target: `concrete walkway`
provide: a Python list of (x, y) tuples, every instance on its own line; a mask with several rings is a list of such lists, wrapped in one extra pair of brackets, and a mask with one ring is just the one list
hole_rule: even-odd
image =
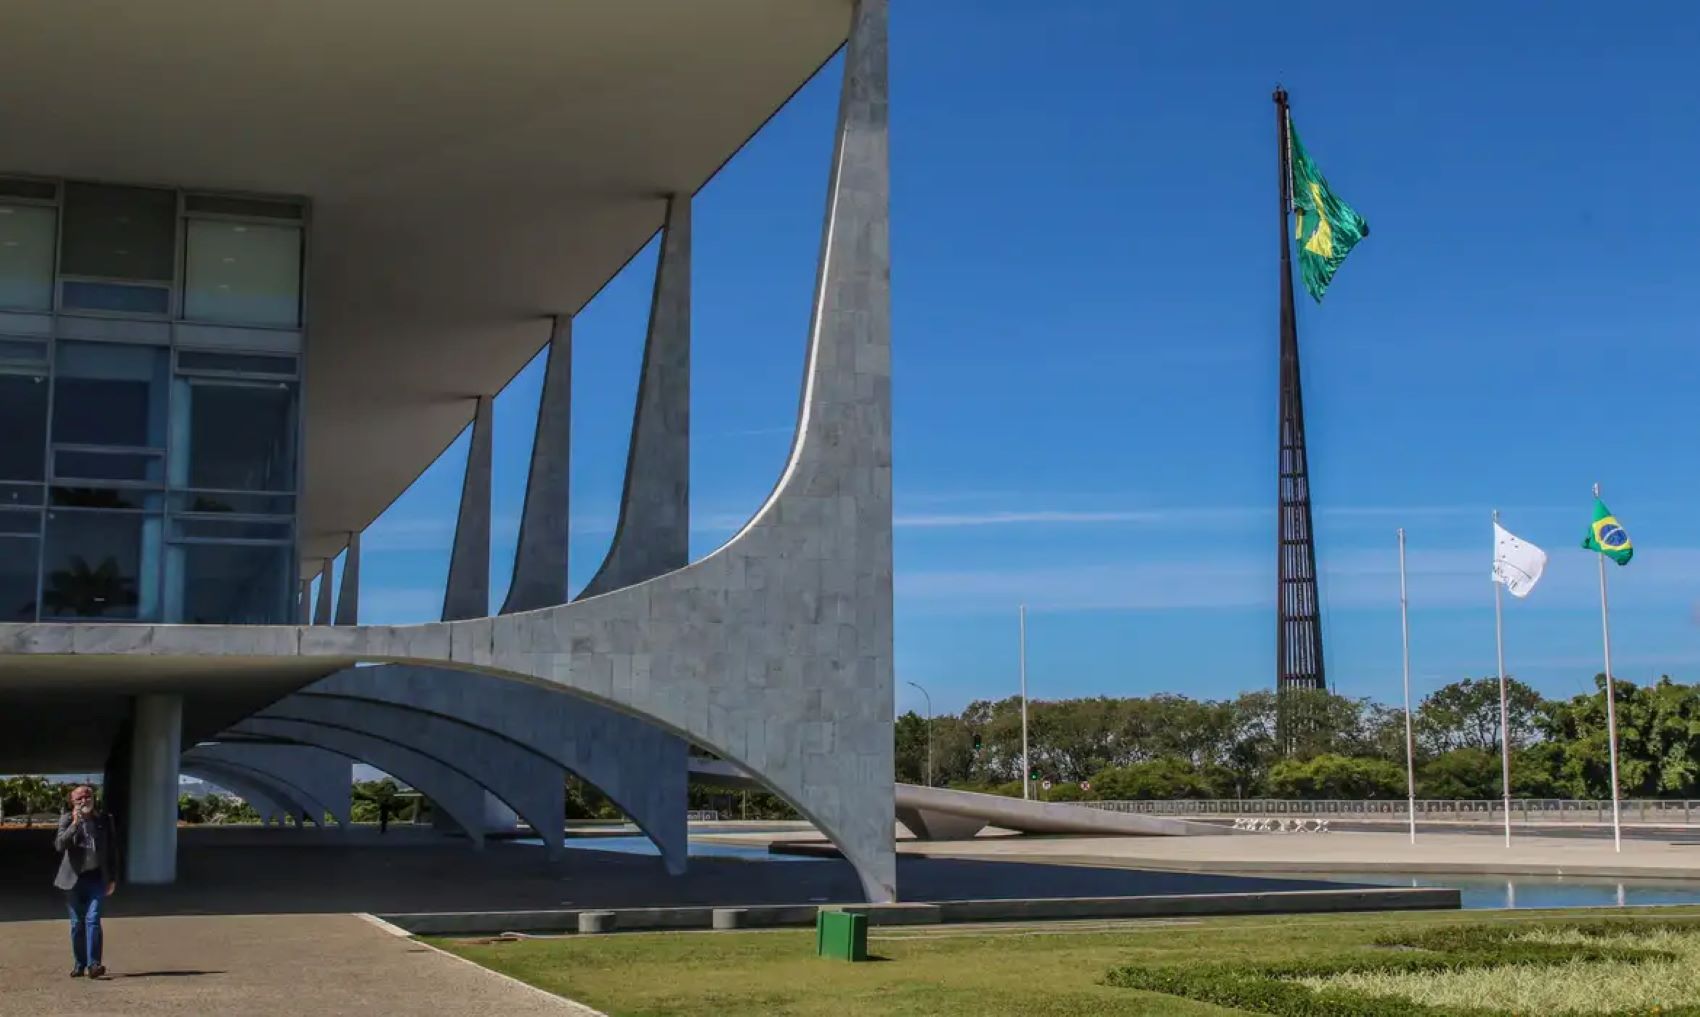
[(70, 956), (66, 921), (0, 922), (0, 1011), (8, 1017), (244, 1014), (248, 1017), (300, 1017), (304, 1014), (373, 1017), (422, 1014), (450, 1017), (587, 1015), (594, 1012), (428, 948), (354, 915), (190, 916), (112, 919), (105, 923), (108, 978), (96, 981), (67, 978)]
[(966, 859), (1038, 862), (1186, 872), (1235, 873), (1413, 873), (1582, 875), (1624, 878), (1700, 879), (1700, 845), (1642, 836), (1624, 839), (1622, 853), (1615, 852), (1610, 838), (1545, 837), (1515, 834), (1509, 850), (1498, 835), (1419, 832), (1414, 847), (1405, 833), (1338, 832), (1325, 834), (1243, 834), (1238, 836), (1169, 838), (984, 836), (969, 841), (901, 844), (901, 853)]

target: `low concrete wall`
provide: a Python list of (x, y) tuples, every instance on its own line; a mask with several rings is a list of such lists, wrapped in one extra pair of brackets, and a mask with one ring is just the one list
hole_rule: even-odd
[[(1131, 897), (978, 900), (886, 905), (744, 905), (743, 928), (812, 926), (820, 910), (839, 910), (865, 914), (873, 926), (1149, 917), (1457, 909), (1461, 906), (1460, 891), (1444, 888), (1347, 888), (1332, 890), (1166, 895)], [(376, 916), (416, 935), (472, 935), (505, 933), (556, 934), (577, 933), (580, 910), (387, 914)], [(616, 931), (712, 928), (714, 907), (583, 909), (613, 912)]]

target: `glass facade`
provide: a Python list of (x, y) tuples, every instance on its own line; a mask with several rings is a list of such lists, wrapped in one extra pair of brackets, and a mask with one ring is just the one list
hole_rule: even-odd
[(301, 343), (305, 208), (290, 199), (195, 194), (166, 189), (0, 178), (0, 621), (91, 620), (274, 624), (294, 622)]

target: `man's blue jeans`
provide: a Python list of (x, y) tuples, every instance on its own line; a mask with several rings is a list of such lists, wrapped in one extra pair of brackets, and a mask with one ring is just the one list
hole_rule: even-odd
[(101, 923), (101, 912), (106, 893), (103, 871), (96, 869), (81, 873), (74, 888), (66, 892), (67, 904), (71, 922), (71, 936), (75, 965), (79, 969), (102, 964), (103, 937)]

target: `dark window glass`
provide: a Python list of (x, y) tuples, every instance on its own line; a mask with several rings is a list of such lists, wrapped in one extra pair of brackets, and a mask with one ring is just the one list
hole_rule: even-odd
[(41, 516), (39, 509), (32, 511), (23, 511), (0, 508), (0, 534), (37, 536), (40, 532)]
[(35, 537), (0, 536), (0, 622), (20, 622), (35, 621), (36, 615), (38, 550), (39, 542)]
[(44, 477), (48, 385), (44, 376), (0, 374), (0, 481), (9, 480), (41, 481)]
[(38, 484), (22, 484), (0, 483), (0, 507), (27, 506), (40, 506), (43, 502), (45, 488)]
[(175, 191), (72, 183), (65, 186), (61, 272), (65, 275), (168, 282), (174, 279), (177, 208)]
[(43, 617), (68, 618), (107, 618), (149, 620), (155, 612), (154, 584), (159, 548), (159, 518), (131, 513), (60, 511), (48, 513), (42, 608)]
[(57, 197), (57, 185), (52, 181), (12, 178), (0, 178), (0, 195), (50, 201)]
[(297, 374), (298, 366), (296, 358), (289, 356), (273, 356), (185, 350), (180, 349), (177, 354), (179, 370), (183, 372), (216, 372), (293, 377)]
[(56, 480), (100, 480), (163, 483), (163, 459), (158, 453), (136, 453), (59, 449), (54, 455), (54, 475)]
[(188, 223), (183, 315), (189, 320), (289, 327), (299, 325), (301, 266), (301, 230), (293, 227), (211, 220), (192, 220)]
[(187, 517), (175, 517), (173, 523), (173, 539), (250, 540), (287, 541), (291, 536), (292, 524), (287, 521), (265, 521), (235, 518), (227, 519)]
[(100, 445), (138, 448), (164, 448), (165, 441), (166, 398), (169, 357), (164, 348), (61, 341), (57, 347), (52, 439), (55, 445)]
[(70, 487), (56, 486), (50, 490), (49, 505), (56, 507), (102, 509), (143, 510), (158, 511), (162, 499), (159, 493), (128, 488)]
[(181, 379), (178, 399), (187, 406), (178, 412), (187, 416), (187, 482), (173, 485), (192, 488), (267, 491), (295, 488), (295, 390), (293, 384), (226, 384), (203, 379)]
[(15, 364), (40, 365), (45, 366), (47, 354), (45, 342), (39, 340), (0, 338), (0, 362)]
[(175, 545), (171, 554), (182, 556), (182, 589), (177, 621), (193, 624), (286, 624), (293, 621), (288, 592), (290, 550), (289, 546)]
[(77, 281), (66, 281), (62, 288), (62, 307), (68, 310), (84, 310), (155, 315), (168, 314), (170, 294), (168, 288), (160, 287)]
[(247, 494), (222, 491), (180, 491), (171, 494), (171, 511), (175, 513), (236, 513), (250, 515), (268, 515), (293, 516), (295, 509), (294, 495)]

